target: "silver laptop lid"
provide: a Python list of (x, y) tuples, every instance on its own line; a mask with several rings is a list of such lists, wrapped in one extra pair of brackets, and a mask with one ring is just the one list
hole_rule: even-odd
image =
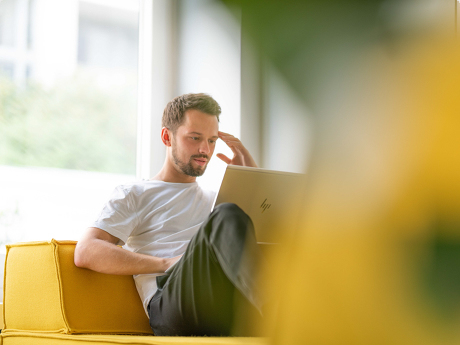
[(257, 241), (265, 243), (278, 243), (292, 233), (296, 228), (304, 195), (305, 175), (257, 168), (228, 165), (219, 191), (216, 197), (215, 205), (227, 202), (235, 203), (252, 218), (255, 229)]

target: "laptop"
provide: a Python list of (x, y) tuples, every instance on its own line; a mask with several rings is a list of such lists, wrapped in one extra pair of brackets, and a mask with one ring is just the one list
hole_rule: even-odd
[(304, 198), (305, 174), (292, 173), (232, 165), (228, 165), (225, 172), (220, 189), (218, 193), (213, 207), (226, 202), (234, 203), (250, 216), (254, 224), (256, 239), (259, 243), (278, 243), (292, 234), (297, 226)]

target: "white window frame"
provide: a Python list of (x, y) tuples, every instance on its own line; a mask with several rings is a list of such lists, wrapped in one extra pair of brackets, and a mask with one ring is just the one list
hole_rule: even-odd
[(161, 169), (165, 155), (165, 148), (160, 138), (161, 128), (161, 117), (165, 106), (174, 96), (176, 84), (175, 70), (174, 66), (175, 62), (171, 57), (175, 57), (176, 43), (176, 23), (175, 16), (177, 4), (175, 0), (140, 0), (139, 29), (138, 102), (137, 162), (137, 179), (149, 179)]

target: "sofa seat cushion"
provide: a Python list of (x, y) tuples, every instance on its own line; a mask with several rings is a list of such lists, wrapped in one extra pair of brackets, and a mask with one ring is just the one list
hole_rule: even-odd
[(85, 334), (71, 335), (61, 334), (6, 331), (0, 334), (3, 345), (81, 345), (86, 343), (93, 345), (122, 344), (139, 345), (196, 345), (200, 344), (205, 345), (268, 345), (268, 340), (264, 338), (225, 337), (165, 337), (133, 335), (89, 335)]
[(75, 241), (53, 241), (47, 242), (33, 242), (8, 245), (5, 262), (4, 283), (4, 329), (9, 330), (16, 330), (38, 332), (55, 332), (63, 334), (85, 333), (120, 334), (153, 334), (134, 283), (132, 276), (109, 275), (78, 268), (74, 264)]

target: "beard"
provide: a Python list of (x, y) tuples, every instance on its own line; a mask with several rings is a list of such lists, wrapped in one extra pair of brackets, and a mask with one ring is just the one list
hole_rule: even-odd
[(203, 175), (206, 169), (207, 165), (207, 163), (205, 166), (198, 168), (194, 168), (192, 164), (194, 158), (205, 158), (209, 160), (207, 155), (200, 154), (196, 155), (192, 155), (187, 163), (184, 162), (179, 159), (177, 153), (176, 147), (175, 145), (172, 149), (172, 155), (174, 162), (179, 168), (183, 173), (189, 176), (196, 177)]

